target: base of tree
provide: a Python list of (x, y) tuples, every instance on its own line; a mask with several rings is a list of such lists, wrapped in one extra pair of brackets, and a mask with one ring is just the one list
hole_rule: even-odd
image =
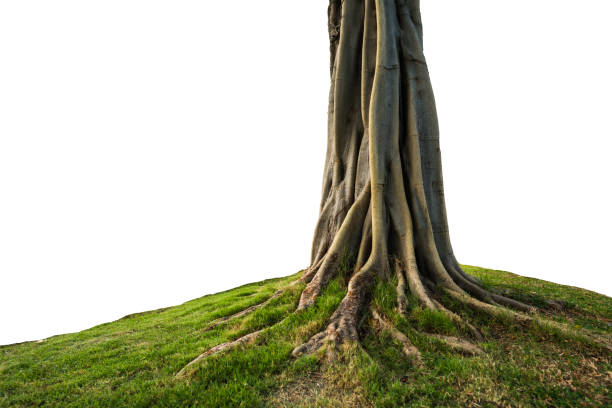
[[(375, 284), (386, 278), (375, 275), (369, 275), (362, 269), (358, 274), (354, 274), (350, 280), (344, 298), (329, 319), (325, 329), (314, 335), (306, 342), (296, 347), (291, 354), (296, 358), (306, 354), (321, 353), (327, 361), (334, 361), (345, 346), (360, 345), (361, 333), (368, 330), (389, 335), (401, 346), (403, 354), (417, 367), (422, 366), (422, 357), (420, 351), (400, 329), (370, 299)], [(585, 329), (577, 329), (541, 316), (542, 309), (528, 305), (528, 313), (495, 304), (486, 303), (464, 293), (448, 289), (429, 282), (423, 294), (427, 296), (428, 302), (423, 302), (421, 297), (411, 296), (412, 301), (418, 301), (420, 309), (445, 316), (464, 336), (458, 337), (420, 331), (421, 334), (437, 342), (442, 343), (451, 350), (466, 356), (475, 356), (485, 353), (478, 343), (485, 340), (480, 330), (470, 322), (444, 305), (446, 302), (460, 305), (493, 318), (515, 323), (521, 327), (528, 328), (535, 325), (552, 330), (562, 336), (573, 338), (577, 336), (612, 353), (612, 339)], [(231, 315), (225, 316), (211, 322), (204, 328), (203, 333), (212, 330), (235, 319), (241, 318), (265, 307), (288, 291), (295, 291), (296, 287), (311, 281), (313, 274), (311, 270), (306, 270), (301, 277), (285, 287), (278, 290), (268, 299)], [(207, 350), (190, 362), (176, 374), (177, 379), (183, 377), (190, 367), (210, 356), (243, 345), (251, 344), (265, 331), (265, 327)], [(397, 267), (395, 277), (388, 277), (387, 284), (391, 282), (395, 285), (393, 307), (397, 315), (409, 322), (408, 300), (405, 280), (401, 272), (401, 268)], [(546, 314), (550, 316), (564, 307), (563, 302), (556, 300), (545, 300)], [(307, 284), (301, 293), (300, 301), (292, 314), (298, 314), (303, 312), (315, 302), (309, 302), (304, 306), (304, 297), (309, 295)], [(346, 275), (346, 270), (352, 270), (345, 265), (337, 270), (340, 275)], [(523, 305), (527, 304), (507, 296), (508, 301)], [(501, 297), (503, 295), (493, 292), (488, 292), (495, 296)], [(274, 325), (281, 324), (286, 318)]]
[[(491, 316), (451, 297), (438, 287), (428, 288), (430, 296), (462, 319), (454, 320), (447, 314), (423, 307), (415, 296), (406, 292), (404, 315), (398, 311), (398, 283), (392, 274), (388, 279), (376, 278), (357, 325), (358, 340), (324, 344), (317, 351), (294, 358), (292, 351), (326, 328), (345, 296), (350, 278), (350, 264), (341, 260), (337, 276), (329, 282), (311, 306), (296, 312), (306, 283), (290, 284), (304, 274), (249, 284), (220, 293), (200, 297), (172, 307), (138, 313), (81, 332), (60, 335), (38, 341), (0, 347), (0, 407), (50, 406), (73, 407), (111, 406), (218, 407), (322, 408), (421, 407), (553, 407), (610, 406), (612, 353), (592, 338), (595, 334), (612, 341), (612, 298), (591, 291), (478, 267), (463, 266), (463, 270), (486, 284), (488, 290), (538, 307), (527, 325), (503, 315)], [(468, 322), (483, 336), (482, 340), (460, 321)], [(542, 323), (553, 319), (567, 331)], [(201, 358), (176, 375), (184, 366), (205, 352)]]

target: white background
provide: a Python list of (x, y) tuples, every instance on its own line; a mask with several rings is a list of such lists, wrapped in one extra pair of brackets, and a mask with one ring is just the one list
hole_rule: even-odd
[[(326, 135), (326, 115), (329, 78), (325, 0), (301, 2), (284, 0), (186, 1), (54, 1), (8, 0), (0, 2), (0, 344), (35, 339), (85, 328), (135, 312), (167, 306), (249, 282), (291, 274), (306, 266), (318, 208)], [(423, 0), (425, 46), (439, 109), (447, 203), (453, 242), (459, 261), (583, 287), (612, 295), (609, 260), (612, 198), (610, 191), (612, 60), (610, 51), (612, 4), (602, 0), (521, 0), (494, 2), (487, 0)]]

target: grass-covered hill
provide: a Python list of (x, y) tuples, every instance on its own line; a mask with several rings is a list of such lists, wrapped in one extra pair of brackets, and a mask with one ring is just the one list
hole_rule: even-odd
[[(486, 340), (478, 345), (486, 352), (477, 356), (463, 356), (424, 332), (460, 337), (465, 334), (444, 315), (420, 309), (413, 299), (408, 320), (395, 313), (395, 288), (381, 283), (376, 289), (373, 300), (421, 351), (424, 365), (419, 368), (403, 356), (400, 346), (387, 333), (364, 329), (362, 346), (347, 347), (335, 361), (327, 362), (315, 355), (292, 358), (291, 349), (322, 329), (346, 291), (340, 279), (331, 283), (314, 307), (293, 315), (301, 287), (296, 287), (271, 301), (268, 306), (205, 331), (209, 322), (260, 303), (297, 277), (292, 276), (252, 284), (190, 301), (178, 306), (136, 314), (77, 333), (56, 336), (40, 341), (0, 347), (0, 407), (392, 407), (609, 407), (612, 400), (612, 367), (609, 352), (577, 335), (562, 334), (553, 328), (537, 326), (521, 327), (508, 320), (490, 318), (448, 301), (455, 311), (467, 318), (482, 331)], [(476, 267), (466, 267), (467, 271), (481, 279), (487, 287), (539, 306), (545, 317), (612, 337), (612, 299), (589, 291)], [(190, 367), (182, 378), (174, 375), (189, 362), (211, 347), (272, 324), (255, 342), (208, 358)]]

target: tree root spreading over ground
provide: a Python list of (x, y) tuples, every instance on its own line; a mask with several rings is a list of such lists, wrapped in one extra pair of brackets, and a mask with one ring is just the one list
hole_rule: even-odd
[[(346, 254), (353, 255), (354, 268), (348, 277), (347, 293), (323, 330), (292, 351), (295, 356), (325, 348), (331, 358), (340, 344), (359, 341), (359, 326), (369, 309), (374, 325), (387, 332), (401, 344), (405, 355), (418, 365), (423, 363), (419, 351), (402, 332), (376, 310), (368, 307), (376, 280), (397, 281), (397, 305), (400, 314), (406, 314), (407, 293), (415, 297), (423, 308), (445, 314), (458, 326), (466, 328), (476, 342), (484, 340), (479, 330), (447, 307), (442, 299), (449, 298), (479, 312), (525, 324), (548, 324), (568, 333), (572, 330), (535, 316), (534, 307), (486, 289), (479, 281), (463, 271), (456, 259), (450, 241), (444, 196), (438, 126), (434, 98), (423, 50), (422, 27), (418, 0), (331, 0), (328, 11), (331, 58), (331, 85), (329, 103), (329, 132), (319, 219), (315, 229), (310, 266), (298, 281), (307, 284), (301, 295), (296, 314), (312, 306), (328, 283), (337, 276), (340, 264)], [(436, 340), (463, 354), (476, 355), (483, 352), (477, 345), (464, 339), (432, 335)], [(212, 354), (249, 342), (259, 335), (261, 330), (209, 350), (192, 361), (189, 366)], [(283, 292), (277, 292), (271, 299), (240, 312), (213, 322), (207, 329), (248, 314), (265, 306)]]

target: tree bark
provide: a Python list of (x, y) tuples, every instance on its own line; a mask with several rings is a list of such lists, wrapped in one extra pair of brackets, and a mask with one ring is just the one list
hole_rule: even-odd
[(448, 310), (432, 297), (427, 285), (440, 288), (488, 313), (501, 313), (499, 305), (506, 305), (522, 311), (531, 311), (532, 307), (490, 292), (480, 286), (477, 280), (464, 272), (457, 261), (451, 245), (444, 196), (438, 123), (434, 97), (423, 49), (423, 34), (419, 0), (331, 0), (328, 7), (331, 68), (327, 149), (319, 219), (315, 228), (310, 267), (302, 279), (307, 285), (300, 299), (298, 311), (310, 306), (328, 282), (335, 277), (341, 254), (348, 253), (355, 255), (355, 268), (349, 281), (347, 294), (324, 332), (296, 350), (297, 354), (320, 346), (329, 339), (339, 342), (357, 339), (357, 323), (366, 303), (375, 278), (388, 279), (395, 274), (403, 287), (398, 290), (398, 303), (405, 302), (403, 292), (407, 289), (418, 298), (423, 307), (448, 313), (456, 322), (459, 317)]

